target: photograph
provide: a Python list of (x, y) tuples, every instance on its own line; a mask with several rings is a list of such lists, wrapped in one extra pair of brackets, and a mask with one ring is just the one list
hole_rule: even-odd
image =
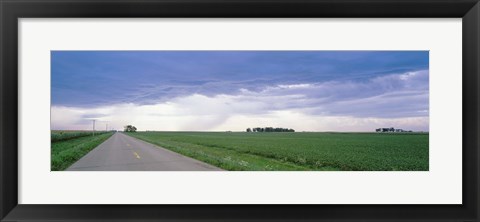
[(261, 222), (312, 221), (363, 222), (368, 221), (417, 222), (480, 222), (479, 168), (480, 158), (480, 0), (382, 0), (368, 1), (334, 0), (211, 1), (121, 0), (96, 1), (88, 0), (0, 0), (1, 19), (0, 120), (0, 221), (184, 221)]
[(50, 128), (51, 132), (50, 171), (429, 171), (429, 51), (374, 51), (276, 50), (159, 50), (143, 51), (125, 50), (117, 51), (95, 50), (50, 50), (51, 89)]

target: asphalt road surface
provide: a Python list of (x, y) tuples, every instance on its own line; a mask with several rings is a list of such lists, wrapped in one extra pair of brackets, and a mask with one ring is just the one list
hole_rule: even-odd
[(67, 169), (70, 171), (217, 171), (222, 169), (218, 168), (197, 160), (187, 157), (171, 151), (126, 135), (122, 133), (117, 132), (104, 142), (83, 157)]

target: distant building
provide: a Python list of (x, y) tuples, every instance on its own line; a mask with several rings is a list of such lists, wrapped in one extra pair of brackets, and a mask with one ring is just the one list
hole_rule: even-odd
[(381, 128), (381, 132), (389, 132), (394, 131), (394, 128)]
[(393, 128), (380, 128), (376, 129), (376, 132), (393, 132), (396, 130)]
[(399, 133), (404, 132), (412, 132), (411, 130), (407, 130), (409, 131), (401, 129), (396, 129), (392, 127), (389, 128), (378, 128), (374, 130), (377, 132), (382, 132), (380, 133), (391, 132)]

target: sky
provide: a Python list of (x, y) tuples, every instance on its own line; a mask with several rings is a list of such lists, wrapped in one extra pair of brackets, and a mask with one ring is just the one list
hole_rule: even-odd
[(88, 130), (92, 128), (92, 119), (96, 120), (97, 130), (111, 129), (122, 130), (124, 125), (132, 124), (140, 130), (177, 131), (244, 131), (249, 127), (275, 127), (292, 128), (298, 131), (372, 131), (381, 127), (392, 127), (418, 131), (429, 131), (429, 51), (51, 51), (51, 127), (55, 130)]

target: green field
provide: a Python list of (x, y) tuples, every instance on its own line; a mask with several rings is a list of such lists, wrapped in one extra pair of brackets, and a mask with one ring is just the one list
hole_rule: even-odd
[(87, 136), (91, 136), (95, 134), (99, 135), (100, 134), (107, 133), (107, 131), (95, 131), (95, 133), (92, 131), (78, 131), (58, 130), (52, 130), (51, 133), (51, 142), (55, 142), (68, 140), (81, 137)]
[(85, 132), (69, 132), (67, 131), (62, 134), (64, 138), (59, 139), (60, 136), (54, 136), (54, 134), (60, 134), (60, 131), (52, 131), (51, 154), (51, 171), (59, 171), (64, 170), (74, 163), (90, 151), (96, 147), (110, 137), (114, 132), (96, 132), (94, 137), (90, 131), (86, 135)]
[(308, 132), (302, 133), (254, 133), (232, 132), (136, 132), (129, 135), (185, 155), (211, 164), (227, 170), (316, 170), (339, 171), (429, 171), (429, 133), (312, 133)]

